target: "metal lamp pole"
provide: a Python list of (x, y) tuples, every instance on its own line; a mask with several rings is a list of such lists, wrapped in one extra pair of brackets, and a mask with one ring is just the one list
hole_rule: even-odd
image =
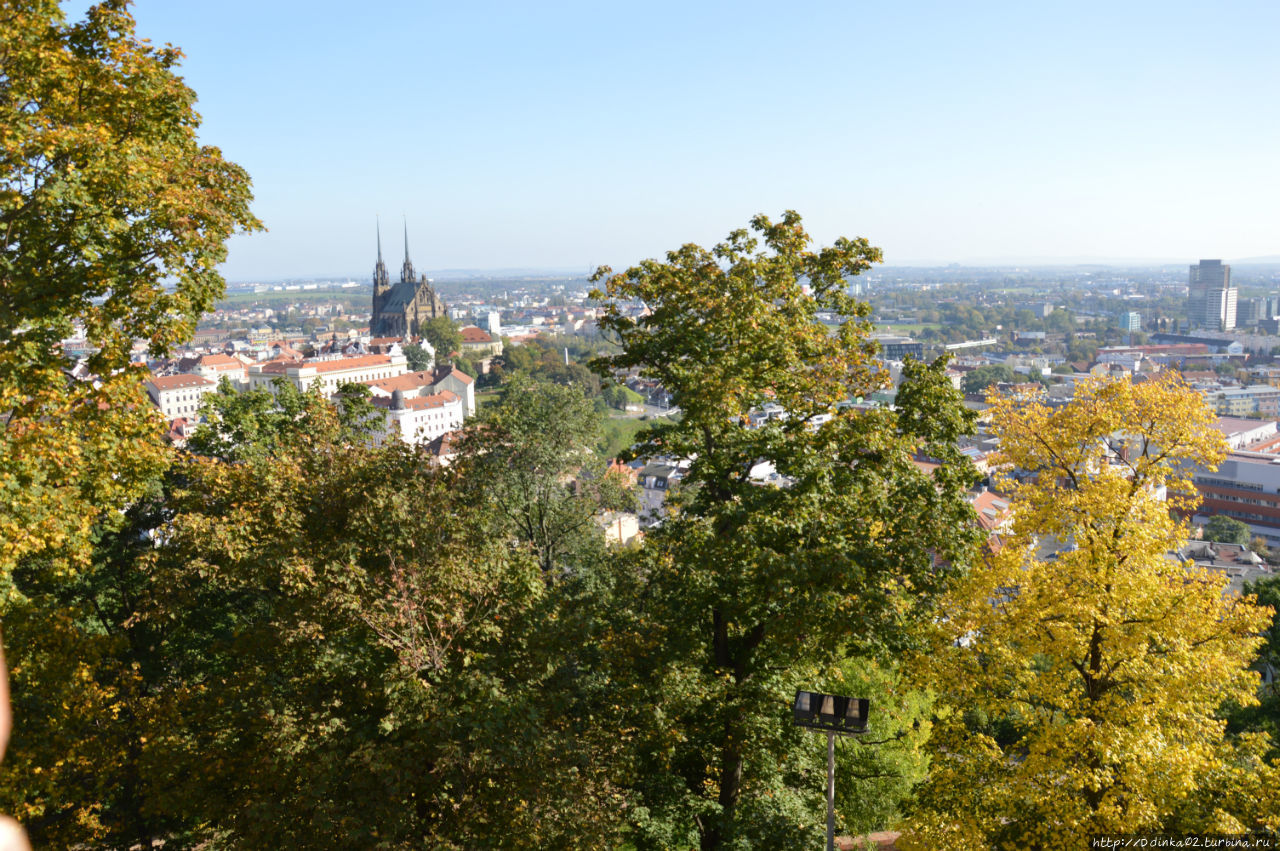
[(826, 845), (827, 851), (835, 851), (834, 835), (835, 831), (835, 820), (834, 805), (835, 739), (837, 734), (848, 735), (866, 732), (870, 701), (864, 698), (856, 698), (801, 691), (797, 691), (793, 708), (793, 721), (796, 725), (827, 732), (827, 838)]
[(835, 795), (834, 784), (835, 756), (835, 732), (830, 730), (827, 733), (827, 846), (827, 851), (835, 851), (834, 838), (835, 823), (834, 802)]

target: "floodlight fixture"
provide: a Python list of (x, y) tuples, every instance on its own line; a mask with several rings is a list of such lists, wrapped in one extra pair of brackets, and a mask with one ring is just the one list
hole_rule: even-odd
[(793, 722), (798, 726), (827, 732), (827, 851), (834, 851), (834, 793), (835, 739), (836, 735), (852, 735), (867, 731), (869, 712), (869, 699), (857, 698), (797, 690), (793, 705)]

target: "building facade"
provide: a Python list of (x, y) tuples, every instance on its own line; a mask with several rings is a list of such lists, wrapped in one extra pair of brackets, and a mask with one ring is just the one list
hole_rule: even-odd
[(417, 372), (408, 372), (386, 379), (366, 381), (375, 399), (382, 398), (389, 399), (396, 391), (400, 391), (406, 399), (449, 391), (461, 399), (465, 416), (475, 416), (474, 379), (452, 366), (442, 366), (433, 370)]
[(486, 331), (476, 326), (464, 326), (460, 330), (462, 353), (469, 357), (476, 358), (484, 358), (501, 355), (503, 351), (503, 345), (501, 339), (496, 339)]
[(871, 339), (879, 345), (882, 359), (887, 360), (902, 361), (909, 356), (920, 361), (923, 357), (923, 343), (914, 340), (908, 336), (903, 336), (883, 334), (873, 334)]
[(197, 416), (203, 396), (217, 389), (217, 382), (198, 375), (186, 374), (168, 376), (150, 376), (145, 383), (145, 387), (151, 400), (167, 419), (172, 420), (178, 417), (184, 417), (194, 421)]
[(458, 395), (446, 390), (431, 394), (406, 397), (403, 391), (396, 389), (389, 397), (375, 396), (372, 401), (382, 416), (382, 429), (375, 433), (375, 439), (380, 446), (390, 440), (398, 439), (410, 445), (426, 444), (462, 427), (465, 415), (462, 400)]
[(278, 360), (254, 365), (249, 368), (249, 389), (266, 389), (274, 394), (276, 378), (287, 381), (300, 391), (305, 392), (314, 385), (318, 385), (326, 398), (333, 395), (346, 383), (363, 383), (396, 377), (408, 371), (407, 358), (397, 350), (392, 354), (349, 357), (335, 356), (297, 361)]
[(1202, 260), (1198, 263), (1189, 267), (1189, 282), (1187, 310), (1189, 326), (1193, 329), (1203, 329), (1226, 331), (1236, 327), (1238, 292), (1230, 283), (1230, 267), (1219, 260)]
[(1206, 401), (1220, 416), (1233, 417), (1247, 417), (1251, 415), (1260, 415), (1270, 418), (1280, 416), (1280, 388), (1265, 384), (1214, 391), (1206, 394)]

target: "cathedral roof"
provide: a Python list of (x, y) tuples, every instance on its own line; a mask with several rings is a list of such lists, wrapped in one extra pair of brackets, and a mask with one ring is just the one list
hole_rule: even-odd
[(388, 293), (386, 299), (381, 308), (381, 312), (392, 312), (401, 313), (415, 301), (419, 286), (426, 286), (416, 281), (402, 281), (395, 284)]

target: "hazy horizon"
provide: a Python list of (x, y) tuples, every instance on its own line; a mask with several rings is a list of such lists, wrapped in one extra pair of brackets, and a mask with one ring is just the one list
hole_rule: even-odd
[[(1086, 258), (995, 258), (988, 260), (980, 258), (969, 261), (876, 264), (867, 274), (872, 275), (883, 272), (916, 269), (923, 270), (968, 269), (1015, 269), (1042, 270), (1090, 267), (1137, 270), (1189, 266), (1204, 259), (1220, 259), (1234, 267), (1259, 266), (1280, 268), (1280, 255), (1238, 259), (1220, 258), (1171, 259), (1167, 260), (1111, 258), (1094, 259)], [(551, 277), (588, 277), (592, 270), (561, 266), (459, 267), (432, 269), (415, 264), (416, 271), (434, 278), (449, 280), (450, 276), (495, 278), (544, 276)], [(321, 271), (298, 273), (272, 277), (226, 278), (231, 285), (293, 281), (343, 280), (366, 284), (372, 281), (368, 272), (347, 272)]]

